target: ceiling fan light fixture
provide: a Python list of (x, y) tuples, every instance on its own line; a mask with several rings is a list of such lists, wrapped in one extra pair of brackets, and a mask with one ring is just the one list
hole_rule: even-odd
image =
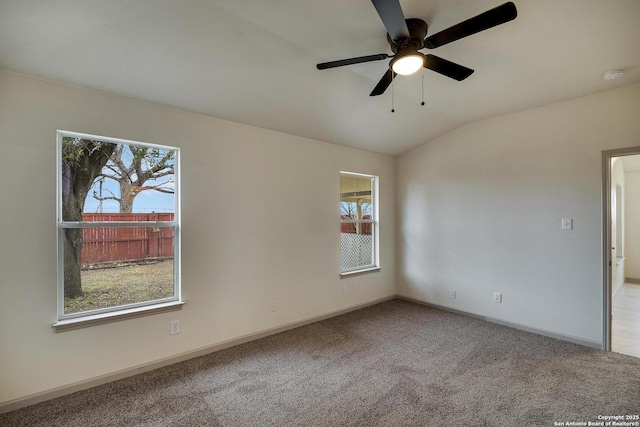
[(424, 55), (417, 52), (406, 54), (405, 55), (397, 56), (391, 61), (390, 65), (392, 70), (396, 73), (400, 75), (409, 75), (414, 73), (420, 69), (424, 66)]
[[(384, 74), (369, 95), (376, 96), (383, 94), (388, 87), (392, 85), (395, 75), (408, 75), (425, 68), (457, 81), (463, 81), (472, 74), (474, 70), (431, 54), (427, 55), (418, 52), (423, 48), (433, 49), (511, 21), (517, 17), (517, 9), (513, 2), (509, 1), (501, 5), (468, 19), (427, 37), (429, 25), (424, 20), (416, 18), (405, 19), (399, 0), (371, 0), (387, 32), (386, 38), (390, 48), (394, 55), (391, 60)], [(386, 59), (392, 57), (385, 53), (377, 54), (316, 64), (316, 68), (320, 70)]]

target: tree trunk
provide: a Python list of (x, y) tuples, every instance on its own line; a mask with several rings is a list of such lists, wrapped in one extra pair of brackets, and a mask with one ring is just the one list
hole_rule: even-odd
[(81, 277), (81, 257), (83, 242), (82, 235), (84, 230), (80, 229), (64, 229), (64, 292), (65, 298), (76, 298), (83, 295)]
[[(62, 172), (62, 215), (63, 221), (69, 221), (78, 222), (82, 221), (82, 215), (86, 197), (95, 179), (101, 172), (115, 148), (115, 144), (93, 141), (81, 140), (70, 150), (75, 150), (72, 157), (67, 159), (63, 151)], [(83, 229), (72, 229), (68, 228), (64, 230), (63, 261), (64, 275), (64, 298), (76, 298), (83, 295), (81, 279), (81, 257), (83, 242)]]
[(139, 191), (139, 186), (132, 185), (122, 179), (120, 182), (119, 180), (120, 190), (120, 213), (132, 213), (132, 211), (134, 200)]
[[(64, 294), (65, 298), (76, 298), (83, 295), (81, 283), (81, 255), (83, 242), (82, 233), (82, 229), (64, 229), (63, 232), (64, 243), (63, 248), (64, 259), (63, 263), (64, 273)], [(82, 221), (83, 202), (82, 193), (88, 192), (89, 185), (80, 182), (79, 173), (68, 163), (63, 161), (63, 169), (62, 173), (63, 179), (63, 194), (62, 213), (64, 221)], [(81, 190), (86, 186), (86, 190)]]

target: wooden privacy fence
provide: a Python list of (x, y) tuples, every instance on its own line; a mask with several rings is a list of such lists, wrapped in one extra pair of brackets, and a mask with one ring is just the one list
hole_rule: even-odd
[[(146, 225), (139, 227), (100, 227), (83, 229), (83, 244), (81, 258), (82, 265), (121, 261), (132, 261), (173, 257), (174, 237), (174, 227), (159, 227)], [(83, 221), (90, 222), (131, 221), (135, 222), (142, 221), (173, 221), (174, 213), (84, 213)]]

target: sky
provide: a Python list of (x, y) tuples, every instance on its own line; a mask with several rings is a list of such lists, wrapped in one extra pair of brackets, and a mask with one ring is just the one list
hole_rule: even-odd
[[(142, 213), (155, 212), (161, 213), (166, 212), (174, 212), (174, 195), (151, 190), (147, 190), (139, 193), (134, 200), (133, 211)], [(99, 195), (99, 183), (95, 182), (85, 200), (84, 211), (88, 213), (97, 213), (101, 212), (108, 213), (116, 213), (120, 211), (118, 202), (113, 200), (106, 200), (102, 202), (102, 211), (100, 208), (100, 201), (93, 197), (94, 189)], [(103, 195), (107, 195), (109, 190), (113, 192), (117, 197), (120, 194), (119, 187), (116, 181), (109, 179), (105, 179), (103, 183)]]
[[(117, 181), (105, 177), (97, 179), (93, 184), (85, 200), (84, 212), (89, 213), (115, 213), (120, 212), (120, 207), (118, 201), (114, 200), (103, 200), (101, 203), (98, 198), (94, 197), (94, 193), (99, 197), (101, 193), (103, 197), (114, 195), (120, 197), (120, 189)], [(174, 194), (164, 193), (152, 190), (146, 190), (138, 193), (134, 200), (133, 207), (133, 212), (144, 213), (155, 212), (160, 213), (175, 212)], [(175, 177), (173, 174), (154, 180), (149, 180), (144, 184), (150, 186), (164, 184), (163, 187), (171, 187), (175, 188)], [(126, 148), (122, 155), (122, 160), (127, 168), (131, 165), (131, 152)], [(168, 151), (160, 149), (160, 156), (164, 155)], [(102, 171), (107, 175), (109, 171), (106, 166)], [(102, 189), (99, 187), (102, 182)]]

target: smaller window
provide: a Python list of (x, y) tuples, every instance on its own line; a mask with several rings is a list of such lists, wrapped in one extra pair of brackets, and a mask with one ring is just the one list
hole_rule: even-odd
[(374, 176), (347, 172), (340, 172), (340, 223), (341, 273), (351, 273), (379, 267), (378, 246), (378, 178)]

